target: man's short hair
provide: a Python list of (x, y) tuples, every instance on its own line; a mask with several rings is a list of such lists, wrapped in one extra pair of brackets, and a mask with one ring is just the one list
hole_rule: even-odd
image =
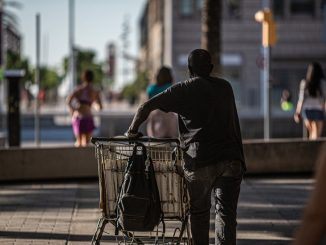
[(211, 71), (212, 68), (211, 57), (208, 51), (203, 49), (195, 49), (189, 54), (188, 59), (188, 65), (192, 71), (194, 73), (198, 75), (209, 75)]

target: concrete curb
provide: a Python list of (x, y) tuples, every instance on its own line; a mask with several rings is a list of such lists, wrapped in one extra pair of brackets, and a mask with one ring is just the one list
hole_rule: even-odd
[(268, 142), (254, 140), (244, 142), (244, 150), (248, 169), (247, 173), (255, 173), (259, 174), (264, 173), (307, 173), (313, 171), (316, 160), (325, 140), (310, 141), (306, 140), (289, 139), (285, 140), (272, 140)]
[(0, 149), (0, 163), (1, 167), (0, 176), (0, 180), (15, 180), (38, 179), (70, 178), (91, 177), (97, 176), (97, 163), (96, 161), (93, 147), (80, 148), (68, 147), (57, 147), (53, 148), (20, 148)]
[[(48, 179), (97, 177), (98, 175), (94, 147), (77, 148), (69, 147), (35, 148), (18, 148), (0, 149), (0, 181), (15, 180)], [(312, 141), (291, 139), (285, 140), (273, 140), (266, 142), (257, 140), (247, 141), (244, 142), (244, 149), (247, 165), (247, 173), (261, 174), (282, 173), (305, 173), (312, 172), (319, 152), (325, 140)]]

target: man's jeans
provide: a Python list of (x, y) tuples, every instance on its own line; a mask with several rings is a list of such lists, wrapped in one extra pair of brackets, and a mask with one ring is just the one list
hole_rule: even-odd
[(219, 163), (198, 169), (194, 171), (184, 170), (186, 180), (190, 197), (190, 211), (191, 215), (190, 220), (193, 239), (195, 245), (208, 245), (209, 243), (210, 210), (211, 204), (211, 192), (214, 191), (215, 207), (215, 244), (228, 245), (236, 244), (236, 226), (237, 206), (241, 183), (244, 170), (241, 161), (225, 161)]

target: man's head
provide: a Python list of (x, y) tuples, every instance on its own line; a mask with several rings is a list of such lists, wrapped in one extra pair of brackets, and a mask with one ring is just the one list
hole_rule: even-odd
[(213, 68), (213, 64), (211, 62), (211, 57), (208, 51), (207, 51), (203, 49), (195, 49), (189, 54), (188, 59), (188, 68), (191, 76), (197, 76), (195, 75), (202, 76), (209, 76)]

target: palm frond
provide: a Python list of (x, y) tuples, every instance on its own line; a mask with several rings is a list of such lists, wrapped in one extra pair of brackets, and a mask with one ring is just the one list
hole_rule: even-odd
[(20, 25), (19, 20), (16, 14), (11, 11), (6, 10), (5, 12), (4, 10), (3, 17), (3, 22), (6, 26), (6, 24), (12, 26), (18, 29), (19, 23)]
[(5, 8), (7, 6), (13, 7), (17, 9), (22, 9), (23, 5), (22, 3), (15, 1), (5, 1), (4, 4)]

